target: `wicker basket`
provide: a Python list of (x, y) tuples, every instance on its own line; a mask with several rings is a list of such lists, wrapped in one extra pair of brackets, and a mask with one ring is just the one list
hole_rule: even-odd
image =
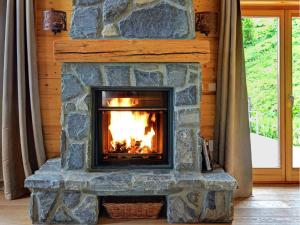
[(158, 218), (160, 212), (163, 205), (163, 204), (164, 203), (161, 202), (157, 203), (103, 203), (103, 205), (106, 209), (108, 213), (111, 218), (122, 219), (138, 219), (149, 218), (154, 219)]

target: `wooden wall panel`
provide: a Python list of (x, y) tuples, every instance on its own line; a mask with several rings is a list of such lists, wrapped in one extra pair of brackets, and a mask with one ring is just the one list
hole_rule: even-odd
[[(61, 103), (60, 97), (61, 87), (60, 79), (61, 73), (61, 67), (59, 63), (54, 60), (53, 49), (53, 41), (66, 40), (70, 39), (67, 31), (53, 36), (52, 32), (42, 30), (42, 11), (53, 8), (53, 9), (62, 10), (67, 12), (67, 21), (69, 26), (72, 6), (72, 0), (39, 0), (35, 2), (35, 8), (37, 48), (39, 80), (40, 90), (41, 108), (44, 142), (48, 159), (59, 156), (60, 117)], [(213, 133), (215, 113), (215, 93), (216, 71), (216, 64), (218, 44), (218, 37), (210, 38), (204, 36), (204, 35), (197, 33), (197, 39), (202, 39), (209, 40), (211, 44), (208, 64), (202, 66), (203, 83), (201, 124), (201, 132), (204, 137), (209, 139), (213, 139)], [(195, 8), (195, 12), (219, 12), (219, 0), (194, 0)]]

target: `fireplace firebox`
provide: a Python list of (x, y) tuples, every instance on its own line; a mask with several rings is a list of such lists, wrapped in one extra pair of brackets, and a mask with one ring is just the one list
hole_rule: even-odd
[(172, 168), (173, 148), (173, 88), (148, 88), (119, 87), (115, 88), (92, 88), (93, 118), (93, 164), (92, 169), (109, 168), (117, 168), (121, 167), (132, 168)]

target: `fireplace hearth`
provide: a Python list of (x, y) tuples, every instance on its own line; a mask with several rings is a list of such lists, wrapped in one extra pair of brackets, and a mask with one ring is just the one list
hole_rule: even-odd
[(173, 108), (173, 88), (148, 88), (124, 87), (110, 88), (92, 88), (92, 110), (93, 124), (92, 133), (93, 147), (92, 160), (93, 162), (92, 169), (107, 168), (116, 168), (120, 167), (127, 168), (172, 168), (173, 164)]

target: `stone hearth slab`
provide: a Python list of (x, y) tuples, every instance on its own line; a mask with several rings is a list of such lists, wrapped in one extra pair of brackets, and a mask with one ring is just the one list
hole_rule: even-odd
[(235, 179), (230, 176), (221, 169), (208, 173), (186, 172), (178, 172), (174, 170), (104, 170), (100, 172), (70, 171), (62, 171), (60, 168), (60, 159), (53, 159), (48, 161), (33, 175), (26, 179), (25, 186), (32, 190), (31, 211), (31, 217), (34, 222), (41, 223), (61, 223), (96, 224), (98, 219), (99, 207), (98, 199), (104, 196), (166, 196), (167, 202), (167, 215), (169, 223), (176, 223), (180, 222), (184, 223), (207, 222), (228, 222), (232, 220), (232, 198), (236, 185)]

